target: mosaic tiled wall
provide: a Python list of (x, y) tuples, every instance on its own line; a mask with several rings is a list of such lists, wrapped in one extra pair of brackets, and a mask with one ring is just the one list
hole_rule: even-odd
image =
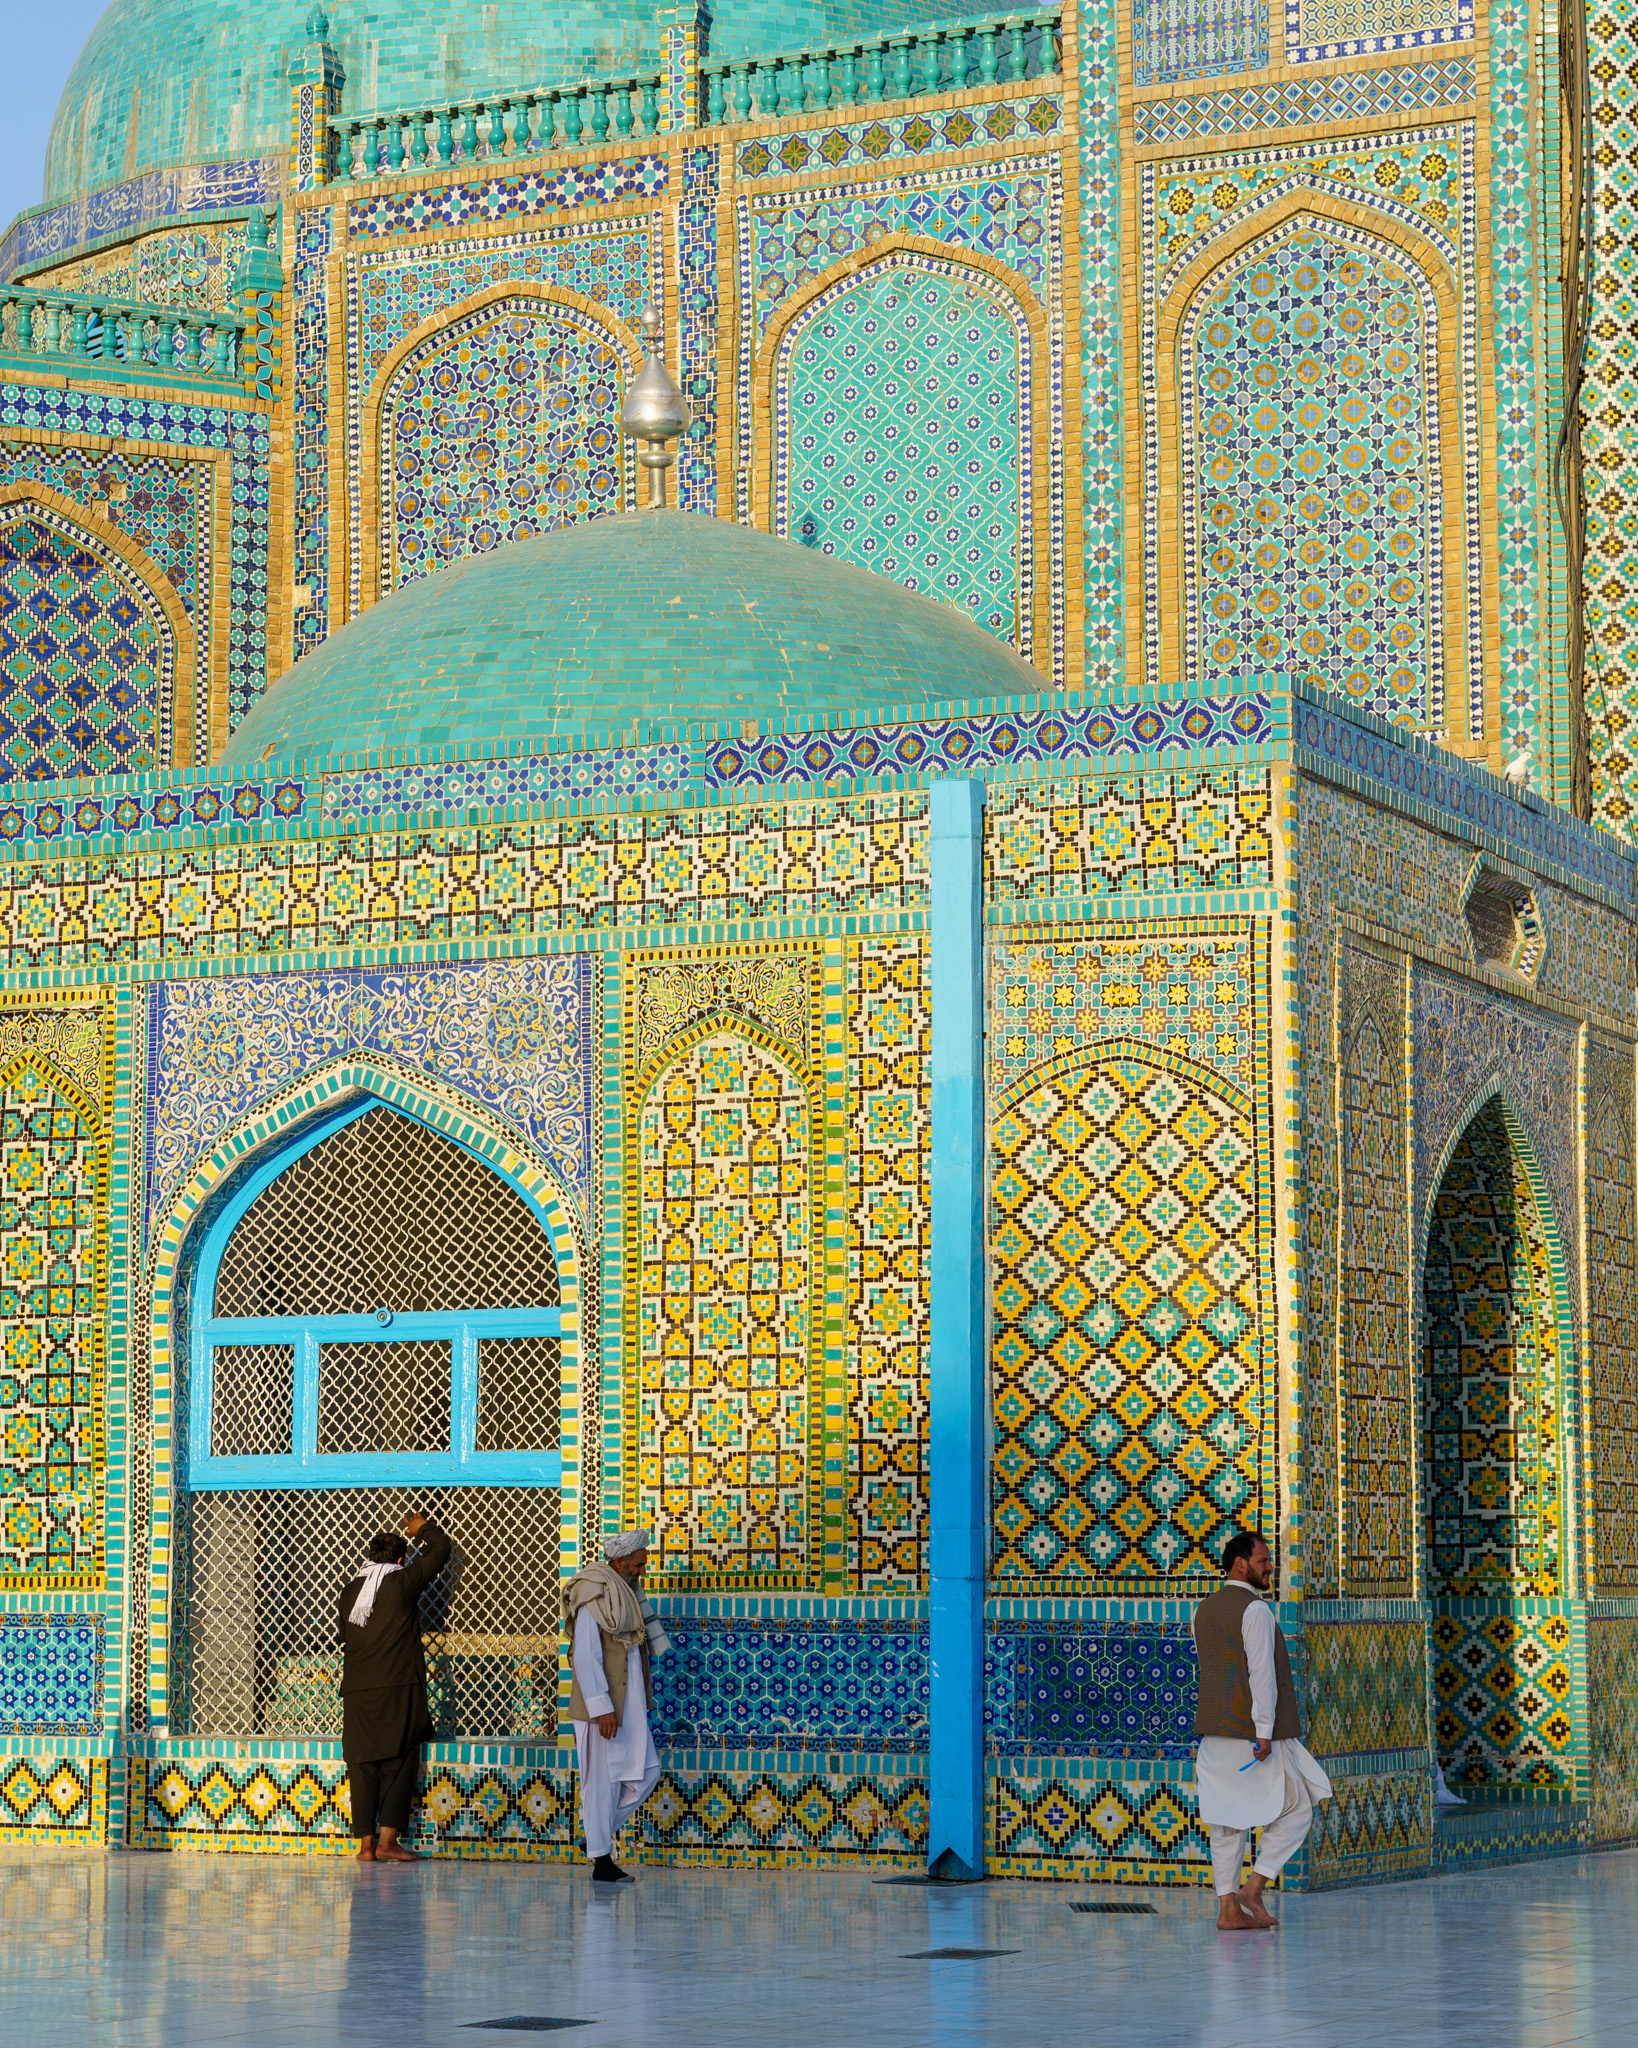
[(1595, 1589), (1602, 1594), (1638, 1590), (1638, 1301), (1635, 1297), (1635, 1222), (1632, 1149), (1633, 1059), (1631, 1048), (1589, 1033), (1585, 1050), (1585, 1105), (1589, 1306), (1587, 1360), (1591, 1413), (1591, 1463), (1592, 1565)]
[(32, 1841), (48, 1845), (102, 1847), (107, 1841), (111, 1765), (108, 1759), (48, 1753), (15, 1757), (0, 1755), (0, 1840)]
[(0, 1613), (0, 1736), (95, 1736), (103, 1733), (105, 1625), (100, 1615), (31, 1613)]
[(825, 1028), (834, 951), (811, 946), (635, 956), (625, 963), (622, 1084), (628, 1171), (625, 1294), (626, 1520), (655, 1528), (656, 1583), (679, 1588), (723, 1582), (751, 1587), (816, 1586), (826, 1552), (822, 1483), (828, 1427), (822, 1375), (826, 1247), (817, 1234), (819, 1195), (829, 1163)]
[(1495, 1603), (1441, 1602), (1431, 1629), (1434, 1746), (1451, 1787), (1517, 1786), (1571, 1792), (1576, 1786), (1573, 1630), (1567, 1611), (1556, 1611), (1556, 1603), (1528, 1602), (1503, 1612)]
[(1271, 1494), (1273, 1309), (1266, 1198), (1266, 937), (1249, 919), (1158, 928), (1105, 926), (1094, 939), (1068, 929), (996, 948), (991, 974), (991, 1245), (995, 1265), (992, 1355), (994, 1572), (997, 1582), (1066, 1590), (1151, 1580), (1212, 1582), (1222, 1541)]
[(664, 1615), (674, 1653), (654, 1662), (656, 1740), (665, 1748), (820, 1750), (883, 1754), (922, 1754), (928, 1744), (929, 1650), (924, 1620), (767, 1617), (729, 1620)]
[(1638, 1836), (1638, 1615), (1595, 1611), (1587, 1621), (1588, 1700), (1592, 1765), (1592, 1836), (1597, 1842), (1629, 1841)]
[(30, 275), (30, 288), (87, 294), (99, 293), (159, 306), (217, 312), (233, 310), (235, 278), (247, 244), (244, 221), (222, 221), (163, 229)]
[(0, 1425), (7, 1458), (0, 1476), (0, 1586), (89, 1587), (101, 1585), (105, 1566), (104, 1506), (107, 1479), (106, 1340), (114, 1072), (111, 1005), (94, 995), (26, 1005), (15, 997), (0, 1006), (0, 1307), (5, 1323), (4, 1355), (0, 1365)]

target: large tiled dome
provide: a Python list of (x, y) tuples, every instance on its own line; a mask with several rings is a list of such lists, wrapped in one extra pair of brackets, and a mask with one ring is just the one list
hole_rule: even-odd
[(1045, 693), (1046, 680), (999, 641), (952, 609), (818, 552), (708, 516), (644, 511), (572, 526), (496, 549), (406, 586), (339, 631), (271, 688), (229, 739), (223, 764), (314, 763), (356, 752), (545, 737), (620, 736), (658, 724), (895, 722), (950, 706), (985, 707)]
[[(48, 146), (44, 198), (55, 203), (156, 167), (283, 153), (290, 138), (289, 63), (305, 44), (312, 0), (113, 0), (94, 28), (65, 85)], [(493, 90), (559, 83), (591, 73), (616, 73), (659, 61), (663, 37), (655, 0), (507, 0), (505, 7), (434, 0), (332, 0), (328, 36), (348, 75), (342, 105), (348, 113), (452, 101)], [(841, 35), (873, 34), (926, 14), (925, 0), (723, 0), (714, 10), (711, 51), (719, 57), (799, 48)]]

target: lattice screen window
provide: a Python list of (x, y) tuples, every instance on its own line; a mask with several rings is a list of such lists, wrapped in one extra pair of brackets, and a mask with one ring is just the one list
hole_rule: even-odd
[[(406, 1506), (402, 1489), (362, 1489), (204, 1492), (191, 1496), (186, 1557), (175, 1633), (179, 1726), (198, 1736), (339, 1737), (341, 1654), (336, 1632), (339, 1599), (375, 1531), (397, 1527)], [(552, 1490), (461, 1488), (416, 1497), (456, 1544), (450, 1566), (421, 1598), (431, 1711), (440, 1738), (548, 1739), (556, 1732), (560, 1594), (556, 1566), (558, 1495)]]
[(550, 1735), (556, 1724), (559, 1425), (562, 1336), (557, 1258), (552, 1237), (511, 1183), (455, 1141), (379, 1104), (353, 1108), (253, 1177), (215, 1219), (198, 1267), (189, 1348), (188, 1510), (175, 1632), (182, 1725), (199, 1734), (328, 1734), (340, 1732), (337, 1603), (373, 1532), (398, 1526), (409, 1507), (429, 1508), (456, 1541), (456, 1558), (424, 1602), (435, 1718), (441, 1734), (520, 1738)]

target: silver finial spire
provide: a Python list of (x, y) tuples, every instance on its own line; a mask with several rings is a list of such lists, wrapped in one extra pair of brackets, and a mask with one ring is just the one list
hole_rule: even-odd
[(650, 304), (643, 309), (639, 322), (648, 350), (643, 368), (629, 389), (620, 417), (622, 431), (642, 445), (637, 459), (649, 472), (648, 510), (666, 509), (665, 471), (676, 459), (674, 452), (665, 445), (671, 438), (686, 433), (692, 424), (692, 411), (657, 351), (663, 325), (659, 312)]

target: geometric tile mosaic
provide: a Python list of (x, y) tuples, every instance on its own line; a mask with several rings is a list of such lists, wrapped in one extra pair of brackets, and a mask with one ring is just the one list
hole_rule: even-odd
[(923, 1625), (877, 1620), (708, 1620), (666, 1616), (674, 1652), (654, 1665), (655, 1705), (651, 1719), (660, 1748), (823, 1749), (881, 1753), (923, 1753), (927, 1747), (928, 1641)]
[(1572, 1789), (1575, 1783), (1573, 1752), (1571, 1626), (1564, 1615), (1529, 1616), (1519, 1611), (1487, 1611), (1465, 1602), (1459, 1611), (1439, 1613), (1432, 1624), (1435, 1747), (1450, 1786), (1520, 1785)]
[(1269, 0), (1161, 0), (1159, 7), (1135, 2), (1130, 7), (1133, 85), (1139, 87), (1180, 82), (1264, 68), (1269, 62)]
[(1475, 0), (1413, 0), (1408, 8), (1398, 0), (1286, 0), (1286, 62), (1325, 61), (1341, 57), (1468, 40), (1475, 34)]
[(100, 1616), (15, 1614), (0, 1615), (0, 1736), (46, 1735), (89, 1736), (102, 1733), (104, 1624)]
[(37, 506), (22, 516), (0, 517), (0, 766), (7, 780), (37, 781), (140, 771), (170, 764), (176, 652), (173, 630), (156, 600), (110, 551)]
[(665, 191), (668, 164), (663, 153), (630, 159), (572, 165), (553, 172), (532, 171), (396, 194), (382, 193), (348, 204), (347, 231), (349, 239), (373, 239), (433, 228), (495, 223), (551, 211), (606, 204), (622, 198), (653, 197)]
[(1366, 1620), (1341, 1622), (1304, 1622), (1302, 1630), (1306, 1688), (1305, 1741), (1313, 1753), (1326, 1758), (1352, 1752), (1423, 1748), (1427, 1742), (1427, 1657), (1425, 1624), (1420, 1620), (1397, 1622)]
[(1053, 95), (1032, 100), (1003, 101), (993, 105), (974, 104), (951, 110), (930, 109), (805, 133), (801, 131), (742, 143), (735, 152), (735, 163), (741, 180), (780, 177), (807, 169), (835, 170), (846, 164), (872, 163), (980, 143), (1050, 136), (1060, 132), (1063, 102)]
[(1195, 1749), (1194, 1721), (1197, 1693), (1197, 1660), (1189, 1623), (1102, 1622), (991, 1631), (986, 1642), (986, 1751), (994, 1756), (1064, 1755), (1192, 1761)]
[(958, 270), (915, 252), (902, 252), (840, 283), (808, 304), (781, 336), (775, 390), (772, 531), (946, 602), (1031, 658), (1033, 529), (1030, 476), (1031, 357), (1028, 325), (1012, 298), (965, 265)]
[(1139, 102), (1133, 108), (1135, 145), (1143, 147), (1213, 135), (1227, 135), (1288, 126), (1323, 125), (1386, 116), (1413, 109), (1467, 104), (1476, 94), (1476, 70), (1471, 57), (1417, 65), (1397, 65), (1374, 71), (1350, 71), (1314, 80), (1243, 87), (1218, 92)]
[(850, 940), (847, 953), (848, 1159), (848, 1345), (847, 1584), (860, 1592), (924, 1591), (927, 1571), (929, 1402), (927, 1368), (931, 1281), (929, 1220), (931, 1179), (929, 953), (925, 936)]
[(1631, 1049), (1589, 1033), (1585, 1042), (1586, 1143), (1588, 1256), (1588, 1370), (1590, 1402), (1594, 1580), (1597, 1593), (1638, 1590), (1638, 1276), (1635, 1272), (1634, 1174), (1631, 1143), (1634, 1091)]
[(102, 1360), (109, 1160), (100, 1125), (101, 1092), (84, 1092), (82, 1075), (70, 1089), (54, 1044), (30, 1046), (29, 1037), (40, 1030), (75, 1031), (94, 1074), (100, 1066), (97, 1013), (81, 1011), (64, 1021), (26, 1012), (0, 1014), (0, 1315), (5, 1329), (0, 1379), (0, 1580), (12, 1582), (95, 1574), (103, 1561), (98, 1501), (103, 1481)]
[[(994, 1502), (997, 1580), (1212, 1579), (1216, 1553), (1232, 1528), (1257, 1517), (1263, 1482), (1265, 1334), (1258, 1149), (1250, 1096), (1186, 1056), (1115, 1035), (1102, 1054), (1068, 1053), (1033, 1069), (998, 1097), (992, 1124)], [(1254, 984), (1228, 983), (1242, 1017), (1256, 1016)]]
[(1332, 1797), (1316, 1807), (1307, 1849), (1303, 1889), (1317, 1890), (1427, 1873), (1434, 1851), (1437, 1826), (1433, 1808), (1431, 1774), (1423, 1769), (1408, 1773), (1348, 1777), (1332, 1775)]
[(1269, 773), (1260, 764), (1200, 770), (1138, 773), (1064, 785), (1026, 782), (994, 790), (985, 809), (985, 900), (1004, 904), (1053, 899), (1071, 901), (1125, 894), (1161, 894), (1197, 890), (1242, 890), (1268, 886), (1270, 878)]
[(246, 248), (248, 231), (243, 221), (225, 221), (184, 228), (165, 228), (52, 269), (30, 272), (30, 288), (140, 301), (152, 306), (212, 312), (234, 311), (234, 281)]
[(0, 863), (0, 969), (215, 959), (675, 923), (704, 913), (713, 919), (805, 917), (920, 908), (926, 903), (926, 792), (908, 790), (780, 806), (748, 803), (724, 812), (690, 808), (573, 817), (324, 840), (218, 844), (68, 862)]
[(643, 1807), (637, 1824), (646, 1859), (662, 1862), (800, 1862), (838, 1856), (908, 1860), (925, 1851), (929, 1821), (928, 1785), (924, 1777), (847, 1769), (845, 1759), (814, 1759), (815, 1768), (777, 1772), (703, 1760), (695, 1765), (671, 1755), (666, 1759), (658, 1785)]
[(379, 578), (380, 594), (470, 555), (576, 520), (622, 509), (622, 448), (616, 420), (624, 393), (624, 367), (605, 330), (530, 297), (494, 302), (438, 331), (396, 365), (381, 400), (379, 457), (386, 551)]
[(1589, 1745), (1592, 1761), (1593, 1840), (1602, 1841), (1638, 1839), (1638, 1615), (1593, 1612), (1587, 1622)]
[(0, 1756), (0, 1837), (47, 1842), (68, 1839), (100, 1846), (106, 1833), (109, 1769), (107, 1759), (83, 1757), (55, 1757), (46, 1755), (11, 1758)]
[(1442, 703), (1441, 510), (1438, 435), (1439, 334), (1433, 290), (1385, 244), (1303, 215), (1235, 256), (1192, 301), (1181, 333), (1181, 440), (1184, 452), (1185, 672), (1220, 690), (1292, 666), (1311, 686), (1333, 690), (1403, 724), (1438, 727)]
[(1209, 1849), (1206, 1826), (1199, 1820), (1193, 1783), (997, 1774), (987, 1780), (985, 1816), (986, 1860), (990, 1873), (1023, 1876), (1047, 1872), (1119, 1881), (1129, 1873), (1133, 1882), (1201, 1882)]

